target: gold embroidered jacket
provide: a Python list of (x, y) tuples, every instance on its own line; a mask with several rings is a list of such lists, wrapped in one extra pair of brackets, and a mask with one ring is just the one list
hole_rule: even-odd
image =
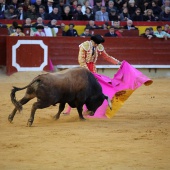
[(98, 58), (98, 56), (102, 56), (104, 59), (113, 64), (118, 64), (119, 62), (119, 60), (118, 60), (113, 57), (108, 55), (105, 50), (103, 45), (101, 44), (98, 45), (95, 50), (94, 55), (92, 55), (93, 49), (92, 41), (87, 41), (83, 42), (83, 43), (79, 45), (79, 48), (78, 61), (81, 67), (84, 67), (88, 69), (87, 64), (88, 63), (92, 62), (93, 64), (94, 62), (94, 69), (93, 69), (96, 73), (96, 68), (95, 64)]

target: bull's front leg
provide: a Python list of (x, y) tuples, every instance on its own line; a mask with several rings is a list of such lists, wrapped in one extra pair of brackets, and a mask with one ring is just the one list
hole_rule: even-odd
[(80, 120), (86, 120), (83, 116), (82, 111), (83, 113), (83, 106), (77, 106), (77, 112), (78, 110)]
[(58, 113), (54, 116), (54, 119), (59, 119), (60, 117), (61, 112), (63, 111), (65, 107), (65, 103), (61, 103), (60, 102), (59, 107)]

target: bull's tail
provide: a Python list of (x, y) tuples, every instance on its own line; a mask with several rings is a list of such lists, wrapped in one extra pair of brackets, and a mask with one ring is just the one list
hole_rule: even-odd
[(11, 91), (11, 95), (10, 93), (11, 100), (14, 105), (19, 112), (22, 110), (22, 104), (18, 101), (16, 99), (15, 93), (18, 91), (25, 89), (30, 86), (35, 82), (39, 81), (41, 80), (36, 79), (31, 82), (31, 83), (24, 87), (20, 88), (13, 86), (13, 89)]

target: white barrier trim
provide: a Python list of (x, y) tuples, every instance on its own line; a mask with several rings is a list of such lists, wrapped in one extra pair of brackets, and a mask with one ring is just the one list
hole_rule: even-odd
[[(18, 72), (19, 71), (42, 71), (44, 67), (48, 64), (48, 46), (44, 44), (45, 43), (41, 40), (18, 40), (16, 44), (12, 46), (12, 66), (16, 68)], [(17, 56), (16, 55), (16, 49), (21, 45), (23, 44), (28, 44), (32, 45), (37, 44), (41, 46), (44, 51), (44, 62), (39, 66), (41, 67), (21, 67), (16, 61)]]
[[(160, 68), (165, 68), (163, 69), (170, 68), (170, 65), (132, 65), (133, 67), (138, 68), (147, 68), (147, 69), (151, 68), (155, 69)], [(108, 68), (106, 69), (111, 68), (118, 68), (121, 66), (119, 65), (98, 65), (96, 66), (99, 70), (99, 68), (102, 69)], [(80, 67), (79, 65), (56, 65), (56, 68), (63, 69), (67, 68), (71, 68)]]

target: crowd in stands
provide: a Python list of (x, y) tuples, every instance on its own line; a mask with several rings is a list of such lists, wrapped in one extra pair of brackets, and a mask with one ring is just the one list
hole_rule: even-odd
[(125, 21), (129, 20), (136, 21), (170, 21), (170, 0), (0, 0), (0, 19), (15, 19), (24, 20), (29, 17), (32, 20), (37, 20), (38, 17), (40, 17), (44, 20), (79, 20), (108, 21)]
[[(46, 36), (49, 32), (51, 36), (55, 36), (59, 30), (62, 30), (62, 36), (80, 36), (85, 37), (93, 35), (93, 30), (98, 29), (109, 30), (104, 36), (115, 37), (121, 37), (122, 29), (133, 30), (139, 29), (133, 25), (133, 21), (147, 21), (145, 22), (154, 21), (170, 21), (170, 0), (0, 0), (0, 19), (6, 19), (13, 20), (13, 24), (8, 28), (9, 35), (16, 36), (23, 36), (26, 34), (22, 33), (22, 28), (31, 28), (30, 36)], [(156, 37), (165, 39), (170, 38), (169, 26), (167, 23), (165, 27), (164, 25), (164, 30), (162, 30), (162, 26), (158, 26), (156, 31), (151, 35), (151, 29), (147, 28), (141, 36), (147, 37), (149, 39)], [(74, 27), (74, 21), (88, 21), (88, 24), (86, 25), (82, 34), (78, 35), (78, 31)], [(65, 24), (56, 25), (58, 20), (66, 21), (70, 21), (68, 30), (65, 30)], [(15, 20), (24, 20), (25, 22), (21, 28)], [(120, 27), (120, 22), (125, 20), (127, 24), (123, 27)], [(103, 21), (103, 25), (96, 25), (94, 21)], [(112, 25), (107, 24), (109, 21), (113, 21)], [(0, 27), (4, 27), (6, 26), (0, 23)], [(35, 23), (31, 23), (34, 19)], [(48, 20), (48, 25), (45, 21)]]
[[(37, 18), (36, 22), (32, 24), (30, 17), (25, 20), (25, 24), (22, 25), (24, 26), (19, 26), (17, 22), (13, 21), (12, 25), (8, 28), (8, 34), (12, 36), (24, 36), (26, 35), (22, 32), (24, 28), (28, 28), (30, 29), (29, 36), (53, 36), (53, 37), (57, 36), (58, 31), (60, 30), (61, 36), (83, 37), (91, 37), (94, 33), (95, 30), (105, 30), (105, 34), (102, 36), (109, 37), (122, 37), (122, 33), (126, 30), (138, 30), (138, 28), (133, 25), (133, 21), (131, 20), (127, 20), (125, 25), (122, 28), (119, 21), (115, 21), (112, 25), (110, 25), (106, 22), (102, 24), (104, 25), (99, 26), (94, 23), (96, 22), (92, 20), (88, 22), (88, 24), (84, 26), (84, 32), (79, 35), (77, 30), (74, 27), (74, 23), (70, 23), (67, 30), (65, 29), (66, 25), (62, 22), (59, 26), (57, 23), (57, 20), (53, 19), (47, 24), (45, 24), (43, 19), (41, 17)], [(152, 27), (146, 28), (144, 33), (140, 35), (149, 39), (156, 37), (159, 38), (164, 38), (166, 41), (170, 36), (170, 26), (167, 24), (162, 27), (163, 26), (157, 26), (157, 30), (155, 31), (154, 32)]]

